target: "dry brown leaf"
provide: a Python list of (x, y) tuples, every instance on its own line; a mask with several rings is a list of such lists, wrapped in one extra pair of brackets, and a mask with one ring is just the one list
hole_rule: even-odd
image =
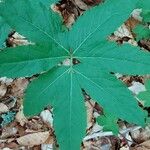
[(86, 101), (87, 113), (87, 129), (90, 129), (92, 127), (94, 122), (93, 121), (94, 116), (93, 115), (95, 102), (91, 101)]
[(120, 148), (120, 150), (130, 150), (128, 146), (123, 146), (125, 147)]
[(44, 130), (43, 129), (45, 124), (44, 123), (41, 119), (42, 118), (36, 117), (32, 118), (30, 121), (29, 119), (27, 123), (26, 121), (26, 126), (28, 131), (30, 132), (35, 131), (39, 132), (46, 131)]
[(6, 94), (7, 90), (7, 86), (5, 84), (1, 84), (0, 87), (0, 98), (4, 96)]
[(20, 97), (18, 98), (23, 97), (23, 95), (24, 91), (27, 86), (29, 82), (28, 79), (23, 78), (19, 78), (19, 79), (14, 80), (12, 84), (12, 95), (15, 97)]
[(6, 86), (10, 85), (13, 80), (14, 79), (3, 77), (1, 79), (0, 77), (0, 81), (2, 84), (6, 84)]
[(27, 45), (32, 44), (34, 43), (29, 42), (25, 37), (14, 31), (11, 33), (10, 34), (6, 41), (6, 45), (9, 47), (13, 47), (23, 45)]
[(80, 9), (85, 10), (89, 9), (91, 7), (86, 4), (81, 0), (74, 0), (74, 2)]
[(147, 50), (150, 51), (150, 39), (143, 39), (141, 40), (140, 40), (138, 44), (139, 44), (140, 47), (142, 47)]
[(31, 147), (35, 145), (39, 145), (44, 143), (48, 138), (50, 134), (47, 130), (46, 132), (41, 132), (30, 134), (28, 134), (19, 138), (17, 138), (17, 142), (21, 145), (26, 146), (31, 146)]
[(24, 125), (27, 121), (26, 117), (24, 116), (22, 107), (22, 105), (20, 109), (18, 113), (17, 111), (16, 117), (15, 117), (17, 121), (18, 122), (19, 122), (21, 126), (25, 126)]
[(139, 24), (140, 21), (132, 17), (130, 17), (125, 23), (125, 24), (129, 31), (132, 31), (135, 27), (138, 23)]
[(9, 110), (7, 106), (5, 104), (1, 103), (0, 104), (0, 114), (3, 113), (10, 111)]
[(150, 150), (150, 140), (144, 142), (143, 143), (133, 148), (132, 150)]
[(1, 139), (5, 139), (9, 137), (13, 137), (17, 132), (19, 130), (15, 127), (5, 127), (7, 128), (3, 128), (2, 133), (0, 137)]
[(48, 123), (52, 128), (53, 124), (53, 117), (52, 112), (49, 111), (49, 110), (45, 110), (41, 112), (40, 116), (42, 119), (44, 123)]
[(146, 141), (150, 139), (150, 126), (148, 126), (143, 129), (139, 131), (137, 130), (135, 131), (131, 131), (131, 135), (133, 140), (138, 143), (140, 143)]
[(1, 150), (14, 150), (7, 147), (6, 147)]
[(149, 149), (150, 149), (150, 140), (146, 141), (141, 144), (139, 145), (141, 145)]

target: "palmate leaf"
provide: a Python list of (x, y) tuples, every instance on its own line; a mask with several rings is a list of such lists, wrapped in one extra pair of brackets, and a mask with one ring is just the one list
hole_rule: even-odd
[[(129, 17), (135, 6), (136, 0), (130, 1), (132, 0), (121, 1), (123, 0), (114, 2), (108, 0), (103, 4), (92, 9), (84, 13), (86, 14), (79, 18), (73, 27), (69, 35), (70, 41), (69, 43), (75, 54), (78, 51), (86, 51), (85, 47), (87, 47), (95, 43), (107, 38), (107, 36), (114, 32), (119, 26), (121, 26), (124, 21), (129, 18)], [(80, 27), (83, 26), (82, 28)]]
[[(59, 15), (47, 9), (47, 7), (46, 3), (43, 2), (35, 0), (31, 1), (32, 0), (20, 0), (22, 1), (16, 0), (7, 0), (0, 4), (0, 14), (3, 18), (5, 22), (9, 24), (12, 28), (13, 29), (21, 34), (26, 37), (31, 41), (35, 43), (40, 44), (51, 42), (54, 42), (60, 45), (59, 42), (56, 41), (57, 33), (62, 30), (62, 22)], [(9, 9), (9, 13), (8, 11)]]
[[(62, 30), (61, 21), (59, 16), (47, 8), (47, 3), (42, 3), (41, 0), (5, 0), (4, 4), (0, 4), (0, 14), (2, 17), (11, 27), (34, 43), (34, 45), (24, 46), (13, 48), (4, 49), (0, 54), (0, 76), (16, 77), (29, 76), (38, 73), (45, 72), (30, 84), (26, 91), (24, 102), (24, 112), (28, 117), (39, 113), (46, 105), (53, 105), (54, 121), (54, 126), (57, 139), (61, 150), (78, 150), (82, 139), (84, 137), (86, 128), (86, 113), (81, 89), (85, 89), (90, 94), (92, 98), (100, 104), (108, 113), (112, 113), (114, 117), (122, 119), (132, 123), (144, 125), (145, 114), (127, 88), (110, 73), (112, 71), (127, 74), (146, 74), (150, 73), (150, 69), (148, 60), (150, 59), (150, 54), (141, 51), (137, 48), (132, 46), (126, 45), (118, 47), (118, 45), (106, 41), (107, 36), (120, 26), (128, 17), (136, 4), (137, 0), (108, 0), (102, 5), (96, 7), (90, 10), (81, 17), (69, 32), (61, 32)], [(67, 58), (70, 58), (70, 65), (67, 67), (56, 65), (61, 61)], [(76, 65), (71, 64), (73, 59), (78, 59), (81, 63)]]
[[(77, 58), (82, 62), (86, 63), (88, 66), (89, 64), (94, 66), (98, 64), (99, 67), (103, 69), (114, 72), (118, 72), (124, 74), (133, 75), (137, 75), (137, 74), (141, 75), (148, 74), (150, 71), (150, 64), (149, 59), (150, 61), (150, 56), (149, 52), (142, 51), (138, 48), (134, 46), (132, 46), (128, 44), (120, 45), (120, 46), (115, 43), (107, 41), (102, 41), (98, 46), (96, 42), (96, 44), (90, 45), (90, 47), (88, 47), (88, 53), (86, 52), (82, 49), (76, 53), (76, 58)], [(87, 47), (84, 47), (84, 49), (87, 49)]]
[(105, 113), (105, 114), (100, 116), (96, 119), (99, 125), (103, 126), (103, 130), (110, 131), (111, 131), (115, 134), (117, 135), (119, 131), (119, 127), (117, 123), (118, 119), (119, 118), (117, 118), (111, 114), (107, 113)]
[[(25, 110), (26, 115), (31, 115), (31, 113), (29, 109), (33, 109), (32, 113), (32, 115), (34, 115), (40, 112), (45, 105), (45, 107), (49, 104), (51, 104), (54, 108), (53, 112), (54, 114), (54, 128), (56, 129), (56, 133), (58, 141), (60, 145), (60, 148), (64, 150), (69, 150), (69, 148), (73, 150), (75, 150), (79, 149), (81, 142), (81, 141), (85, 134), (86, 122), (86, 114), (84, 102), (82, 92), (80, 87), (75, 76), (75, 75), (74, 71), (70, 68), (66, 67), (60, 67), (58, 68), (54, 68), (45, 74), (41, 75), (38, 79), (33, 81), (29, 86), (26, 93), (24, 105), (25, 107), (24, 112)], [(38, 101), (38, 103), (35, 109), (34, 110), (33, 105), (37, 103)], [(38, 93), (34, 96), (34, 100), (33, 97), (33, 92)], [(32, 101), (30, 100), (33, 99)]]
[(144, 101), (144, 106), (146, 107), (150, 107), (150, 80), (147, 80), (145, 83), (146, 91), (140, 92), (137, 97), (141, 100)]
[[(81, 87), (85, 89), (87, 93), (89, 93), (93, 99), (97, 101), (104, 109), (105, 107), (106, 112), (110, 112), (115, 116), (116, 116), (121, 119), (126, 120), (129, 122), (133, 122), (137, 124), (144, 124), (144, 120), (143, 119), (145, 115), (143, 113), (139, 108), (137, 103), (135, 99), (133, 97), (131, 93), (125, 86), (122, 82), (118, 80), (112, 75), (104, 70), (99, 69), (99, 66), (87, 64), (85, 63), (86, 64), (79, 65), (74, 69), (76, 70), (78, 79)], [(130, 114), (134, 114), (134, 118), (133, 115)], [(93, 71), (88, 71), (91, 70)]]
[(141, 8), (142, 10), (141, 14), (140, 14), (142, 17), (142, 23), (137, 25), (134, 29), (135, 30), (133, 30), (136, 35), (136, 40), (138, 41), (142, 39), (149, 39), (150, 37), (150, 31), (149, 26), (145, 25), (149, 22), (150, 22), (150, 1), (148, 0), (146, 0), (142, 1), (144, 0), (139, 0), (139, 2), (137, 4), (137, 8)]
[[(37, 45), (24, 46), (15, 48), (9, 48), (2, 52), (0, 56), (0, 75), (3, 76), (12, 77), (31, 76), (34, 74), (46, 71), (66, 58), (68, 51), (64, 48), (56, 41), (54, 36), (57, 36), (57, 34), (61, 29), (61, 21), (59, 16), (53, 12), (47, 9), (48, 2), (51, 2), (47, 0), (41, 2), (41, 0), (37, 1), (25, 0), (18, 1), (8, 0), (5, 2), (1, 3), (0, 8), (0, 14), (3, 18), (3, 20), (7, 23), (14, 29), (18, 32), (25, 36)], [(8, 12), (9, 9), (9, 14)]]
[(139, 0), (137, 4), (137, 8), (141, 8), (142, 10), (141, 15), (143, 18), (143, 22), (150, 22), (150, 1), (148, 0)]
[(38, 46), (34, 45), (26, 46), (21, 46), (14, 48), (8, 48), (1, 52), (0, 55), (0, 76), (5, 76), (13, 78), (27, 76), (31, 76), (38, 73), (49, 70), (51, 68), (63, 60), (67, 57), (67, 53), (64, 51), (60, 50), (60, 47), (53, 44), (52, 45), (48, 45)]
[(133, 30), (136, 35), (137, 42), (138, 41), (142, 39), (149, 39), (150, 37), (150, 29), (149, 28), (144, 26), (145, 25), (138, 25), (133, 29), (135, 30)]

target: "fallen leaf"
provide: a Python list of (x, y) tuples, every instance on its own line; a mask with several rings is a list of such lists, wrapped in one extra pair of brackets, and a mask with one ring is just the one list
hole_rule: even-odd
[(3, 113), (10, 111), (9, 110), (7, 106), (5, 104), (1, 103), (0, 104), (0, 114)]
[(51, 126), (53, 126), (53, 118), (52, 114), (49, 110), (45, 110), (43, 111), (42, 111), (40, 115), (42, 119), (45, 123), (47, 123)]
[(42, 144), (41, 146), (41, 150), (53, 150), (53, 145), (51, 144)]
[(48, 131), (44, 132), (40, 132), (31, 134), (28, 134), (24, 136), (17, 138), (17, 142), (21, 145), (26, 146), (31, 146), (31, 147), (35, 145), (39, 145), (44, 143), (48, 138), (50, 134), (49, 133)]
[(16, 119), (20, 124), (21, 126), (25, 126), (24, 125), (27, 121), (27, 120), (23, 113), (22, 107), (22, 105), (20, 109), (18, 113), (17, 111), (16, 117)]
[(7, 90), (7, 86), (5, 84), (1, 84), (0, 87), (0, 98), (4, 96), (5, 95)]
[(140, 145), (145, 147), (149, 149), (150, 149), (150, 140), (146, 141), (141, 144)]
[(146, 141), (142, 143), (139, 145), (135, 146), (132, 150), (150, 150), (150, 140)]
[(15, 97), (20, 97), (18, 98), (23, 97), (23, 95), (24, 91), (27, 86), (29, 82), (28, 79), (22, 78), (21, 78), (14, 80), (12, 83), (12, 95)]
[(7, 127), (3, 129), (2, 132), (1, 136), (0, 137), (2, 139), (6, 139), (6, 138), (14, 136), (17, 132), (19, 130), (15, 127)]
[(132, 91), (134, 94), (139, 94), (137, 93), (142, 92), (146, 90), (144, 85), (142, 83), (133, 81), (132, 83), (132, 87), (131, 85), (128, 89)]

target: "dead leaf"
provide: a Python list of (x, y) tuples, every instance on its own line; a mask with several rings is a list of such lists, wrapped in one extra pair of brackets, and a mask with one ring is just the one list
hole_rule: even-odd
[(131, 149), (127, 146), (123, 146), (123, 147), (119, 149), (121, 150), (129, 150)]
[(6, 139), (6, 138), (14, 136), (17, 132), (19, 130), (15, 127), (7, 127), (2, 130), (2, 135), (0, 137), (2, 139)]
[(132, 150), (150, 150), (150, 140), (149, 140), (147, 141), (146, 141), (139, 145), (135, 146)]
[(149, 126), (145, 127), (146, 128), (139, 130), (141, 131), (135, 130), (136, 131), (131, 131), (131, 136), (134, 141), (138, 143), (140, 143), (146, 141), (150, 139), (150, 126)]
[(8, 148), (4, 148), (1, 150), (14, 150), (12, 149), (11, 149), (7, 147)]
[(14, 80), (12, 84), (12, 93), (11, 94), (15, 97), (20, 97), (18, 98), (23, 97), (23, 95), (24, 91), (27, 86), (29, 82), (28, 79), (23, 78), (19, 78), (19, 79)]
[(4, 96), (6, 94), (7, 90), (7, 86), (5, 84), (1, 84), (0, 87), (0, 98)]
[(93, 118), (95, 117), (93, 115), (95, 102), (94, 102), (91, 100), (87, 101), (86, 100), (87, 114), (87, 129), (90, 130), (93, 125), (94, 121)]
[(128, 89), (132, 91), (133, 93), (137, 95), (138, 94), (141, 92), (145, 91), (146, 90), (144, 85), (143, 84), (139, 82), (133, 81), (132, 83), (132, 87), (131, 85)]
[(90, 7), (81, 0), (74, 0), (74, 3), (82, 10), (86, 10), (90, 8)]
[(42, 150), (53, 150), (53, 145), (51, 144), (42, 144), (41, 147)]
[(44, 143), (48, 138), (50, 134), (47, 130), (46, 132), (41, 132), (30, 134), (28, 134), (19, 138), (17, 138), (17, 142), (21, 145), (26, 146), (31, 146), (31, 147), (35, 145), (39, 145)]
[(146, 141), (141, 144), (139, 145), (141, 145), (149, 149), (150, 149), (150, 140)]
[(3, 77), (1, 79), (0, 77), (0, 82), (7, 85), (7, 86), (10, 85), (13, 80), (14, 79)]
[(49, 110), (45, 110), (41, 112), (40, 116), (44, 122), (45, 123), (47, 123), (51, 126), (53, 126), (53, 118), (52, 114)]
[(17, 111), (16, 117), (16, 119), (20, 124), (21, 126), (25, 126), (24, 125), (27, 121), (26, 117), (24, 116), (22, 107), (22, 105), (20, 109), (18, 113)]
[(7, 106), (5, 104), (1, 103), (0, 104), (0, 114), (3, 113), (10, 111), (9, 110)]

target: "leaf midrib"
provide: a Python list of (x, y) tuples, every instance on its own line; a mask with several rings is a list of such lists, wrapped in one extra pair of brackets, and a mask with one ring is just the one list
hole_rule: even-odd
[(66, 48), (65, 48), (54, 38), (49, 34), (43, 30), (39, 27), (30, 22), (22, 17), (18, 15), (18, 17), (19, 17), (24, 21), (28, 23), (32, 26), (39, 30), (40, 32), (44, 33), (47, 37), (51, 39), (62, 48), (68, 53), (68, 49), (67, 51)]
[(93, 32), (89, 33), (87, 36), (79, 45), (75, 50), (73, 53), (74, 55), (78, 50), (88, 39), (88, 37), (89, 39), (91, 35), (92, 36), (98, 29), (99, 31), (99, 28), (105, 24), (111, 17), (117, 15), (119, 13), (115, 13), (111, 15), (106, 19), (106, 21), (105, 22), (101, 24), (97, 27), (96, 28)]
[(119, 103), (119, 97), (113, 95), (113, 93), (108, 91), (109, 90), (106, 90), (101, 86), (93, 81), (89, 78), (80, 72), (76, 70), (73, 70), (83, 77), (95, 85), (99, 88), (101, 89), (106, 93), (108, 93), (112, 98), (113, 96), (113, 99), (118, 101)]
[(69, 69), (68, 69), (61, 74), (51, 83), (45, 88), (40, 92), (38, 96), (41, 96), (43, 93), (45, 91), (58, 80), (62, 77), (63, 77), (64, 74), (65, 76), (66, 71), (67, 73)]
[[(44, 33), (48, 38), (52, 40), (57, 44), (64, 50), (68, 53), (70, 52), (62, 45), (53, 37), (42, 29), (34, 24), (27, 20), (23, 17), (18, 14), (15, 15), (19, 17), (17, 18), (21, 18), (19, 19), (24, 21), (25, 22), (26, 22), (38, 30), (42, 33)], [(9, 24), (8, 22), (10, 21), (7, 21), (7, 19), (3, 17), (5, 21)]]
[(72, 77), (73, 73), (72, 70), (73, 72), (72, 66), (71, 64), (70, 70), (71, 68), (70, 79), (70, 95), (69, 108), (69, 113), (70, 111), (69, 116), (69, 128), (70, 126), (69, 131), (69, 146), (71, 149), (71, 123), (72, 121), (71, 122), (72, 118), (72, 112), (71, 114), (72, 106), (72, 87), (73, 89), (72, 85), (73, 87), (72, 81)]
[(51, 57), (45, 58), (35, 59), (22, 61), (20, 61), (22, 60), (13, 62), (1, 63), (0, 65), (6, 65), (9, 64), (7, 65), (11, 64), (14, 65), (12, 64), (21, 63), (31, 62), (40, 61), (46, 60), (57, 59), (62, 59), (60, 58), (64, 59), (68, 57), (69, 56), (63, 56), (59, 57), (55, 57), (49, 58)]
[(150, 65), (150, 64), (141, 62), (133, 61), (128, 59), (116, 58), (102, 57), (76, 57), (74, 58), (85, 59), (97, 59), (95, 58), (101, 59), (114, 61), (117, 60), (126, 61), (138, 64), (142, 65), (140, 64), (149, 65)]

